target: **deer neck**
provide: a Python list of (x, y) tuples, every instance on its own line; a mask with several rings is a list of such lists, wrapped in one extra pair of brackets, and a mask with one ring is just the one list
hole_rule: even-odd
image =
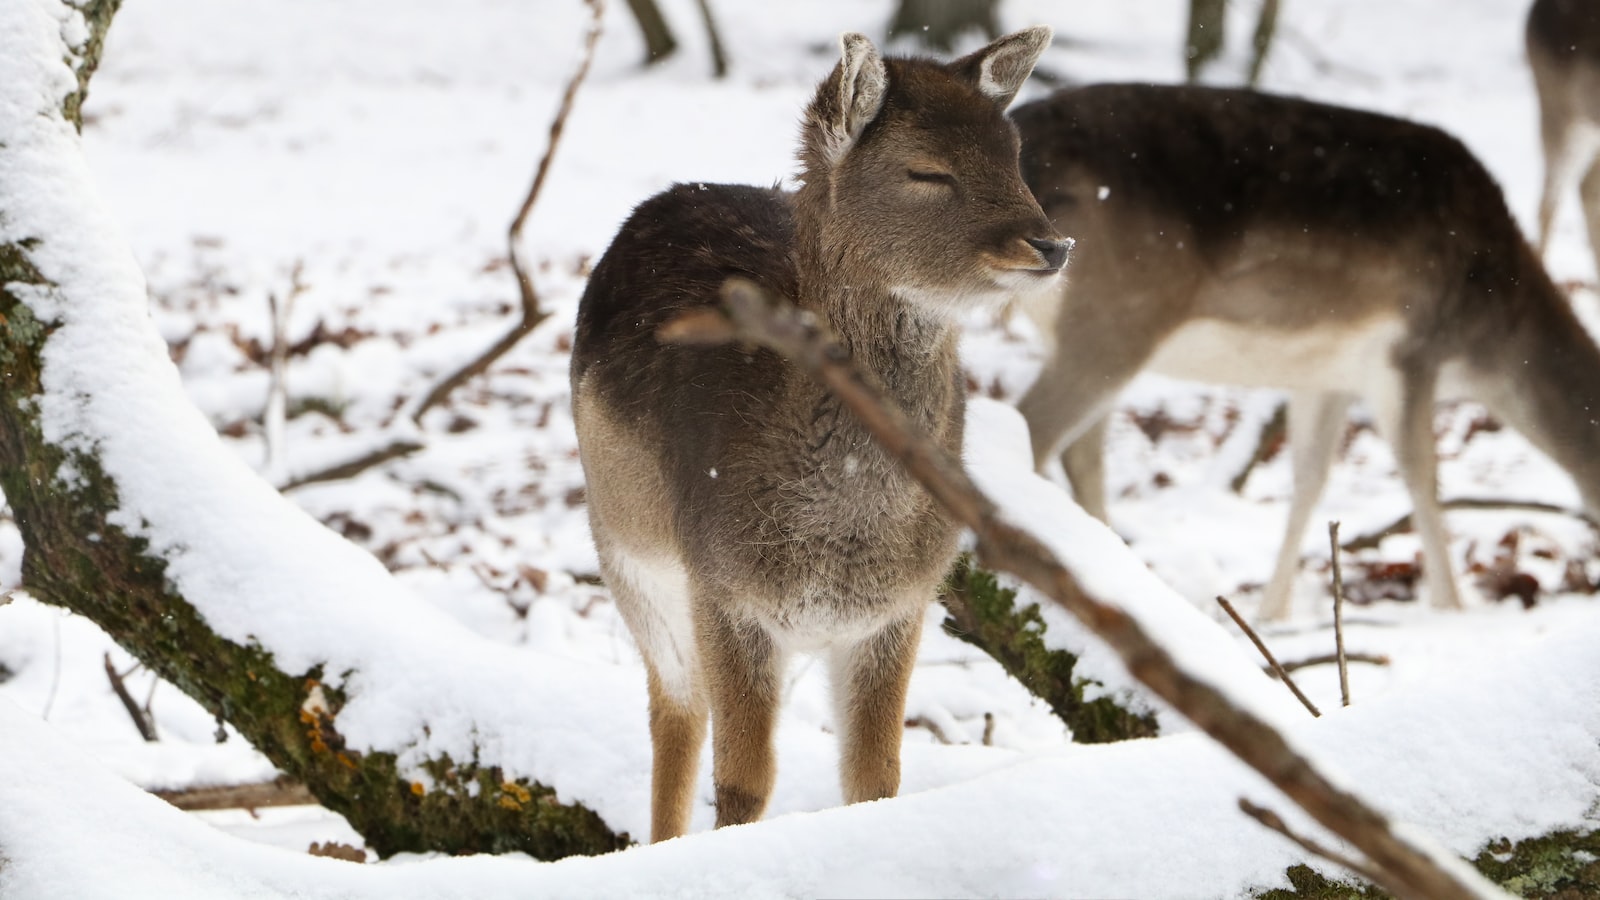
[(830, 236), (825, 216), (805, 216), (803, 203), (796, 224), (798, 304), (822, 318), (859, 366), (873, 373), (896, 400), (908, 408), (918, 392), (927, 390), (930, 381), (949, 382), (958, 367), (956, 324), (898, 295), (892, 288), (891, 275), (876, 264), (872, 255)]
[(1513, 325), (1496, 336), (1485, 355), (1497, 357), (1497, 371), (1485, 375), (1495, 386), (1484, 389), (1486, 396), (1498, 393), (1501, 403), (1489, 405), (1553, 460), (1574, 479), (1590, 515), (1600, 513), (1600, 352), (1555, 287), (1542, 277), (1534, 288), (1545, 288), (1549, 300), (1526, 311)]

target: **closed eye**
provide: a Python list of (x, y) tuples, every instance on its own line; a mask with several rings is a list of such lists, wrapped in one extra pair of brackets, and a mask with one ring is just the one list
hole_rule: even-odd
[(930, 184), (938, 184), (954, 188), (957, 183), (954, 175), (948, 171), (916, 168), (909, 168), (906, 175), (911, 181)]

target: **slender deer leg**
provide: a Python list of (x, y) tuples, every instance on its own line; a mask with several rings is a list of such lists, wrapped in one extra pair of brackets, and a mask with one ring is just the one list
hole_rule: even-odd
[(711, 704), (714, 784), (717, 810), (716, 827), (758, 821), (768, 803), (777, 773), (773, 740), (779, 706), (783, 657), (767, 633), (754, 622), (732, 620), (727, 612), (730, 605), (726, 597), (697, 597), (696, 612)]
[(1536, 252), (1542, 259), (1547, 248), (1561, 196), (1568, 188), (1576, 174), (1575, 149), (1571, 125), (1572, 113), (1566, 102), (1556, 97), (1554, 87), (1546, 90), (1542, 84), (1539, 94), (1541, 139), (1545, 164), (1537, 223)]
[(1292, 590), (1299, 568), (1300, 550), (1310, 517), (1323, 490), (1345, 424), (1347, 410), (1352, 398), (1347, 394), (1309, 390), (1293, 392), (1289, 405), (1288, 434), (1290, 443), (1293, 480), (1292, 496), (1284, 537), (1274, 571), (1265, 593), (1260, 615), (1265, 620), (1280, 620), (1287, 617), (1292, 607)]
[(1461, 609), (1462, 605), (1449, 555), (1449, 542), (1437, 493), (1437, 460), (1433, 421), (1436, 373), (1401, 367), (1397, 395), (1379, 404), (1377, 422), (1394, 448), (1399, 468), (1413, 503), (1413, 520), (1422, 544), (1425, 572), (1433, 606), (1442, 609)]
[(660, 842), (686, 833), (690, 819), (699, 760), (707, 729), (709, 708), (703, 685), (694, 684), (688, 690), (675, 692), (665, 687), (655, 667), (647, 662), (650, 703), (650, 729), (653, 747), (652, 782), (652, 842)]
[(1581, 183), (1581, 194), (1583, 209), (1597, 277), (1600, 277), (1600, 154), (1597, 153)]
[(852, 803), (895, 796), (899, 789), (901, 740), (903, 735), (906, 694), (919, 643), (923, 616), (920, 607), (915, 615), (894, 622), (857, 644), (836, 647), (830, 651), (829, 663), (837, 716), (841, 729), (841, 785), (845, 802)]
[(1061, 460), (1077, 502), (1088, 513), (1103, 522), (1109, 523), (1104, 466), (1105, 439), (1110, 413), (1106, 413), (1062, 452)]
[(680, 565), (659, 560), (647, 562), (623, 550), (605, 527), (595, 527), (594, 533), (602, 574), (617, 601), (618, 608), (639, 646), (648, 675), (650, 730), (652, 742), (652, 843), (685, 834), (691, 814), (699, 758), (707, 727), (709, 705), (695, 646), (694, 626), (689, 612), (688, 586)]

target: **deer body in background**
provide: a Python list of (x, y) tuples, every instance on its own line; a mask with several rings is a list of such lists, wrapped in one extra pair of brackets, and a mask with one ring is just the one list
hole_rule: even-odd
[(926, 609), (953, 558), (958, 531), (833, 396), (769, 350), (689, 348), (658, 343), (657, 328), (685, 311), (713, 306), (727, 277), (745, 277), (818, 316), (923, 429), (952, 453), (962, 445), (965, 385), (957, 361), (957, 317), (971, 307), (1002, 304), (1013, 290), (1054, 280), (1067, 251), (1019, 177), (1017, 136), (1003, 111), (1049, 41), (1048, 27), (1011, 34), (956, 62), (883, 58), (862, 35), (845, 35), (842, 60), (819, 88), (802, 124), (799, 191), (716, 185), (678, 185), (638, 206), (597, 265), (580, 304), (572, 364), (573, 406), (600, 568), (643, 655), (648, 675), (652, 744), (652, 840), (674, 837), (687, 829), (700, 750), (710, 718), (718, 826), (758, 820), (775, 784), (774, 741), (784, 661), (795, 651), (824, 654), (836, 698), (843, 795), (848, 803), (895, 795), (906, 693)]
[(1392, 445), (1413, 505), (1432, 601), (1443, 608), (1460, 606), (1437, 495), (1433, 415), (1436, 398), (1469, 397), (1482, 402), (1572, 474), (1591, 511), (1600, 490), (1600, 354), (1520, 233), (1493, 178), (1459, 141), (1436, 129), (1380, 115), (1243, 91), (1143, 85), (1104, 85), (1064, 91), (1013, 111), (1023, 138), (1023, 175), (1056, 227), (1076, 241), (1073, 264), (1051, 310), (1039, 311), (1056, 343), (1041, 375), (1019, 406), (1031, 428), (1036, 461), (1043, 468), (1059, 451), (1081, 505), (1104, 520), (1103, 423), (1120, 389), (1143, 369), (1208, 382), (1287, 389), (1294, 484), (1286, 536), (1261, 609), (1268, 619), (1288, 614), (1303, 534), (1344, 430), (1346, 407), (1358, 396), (1369, 404), (1380, 434)]
[(1537, 90), (1545, 168), (1538, 218), (1537, 249), (1543, 257), (1560, 199), (1577, 185), (1595, 264), (1600, 271), (1600, 0), (1536, 0), (1530, 9), (1525, 32), (1527, 54)]

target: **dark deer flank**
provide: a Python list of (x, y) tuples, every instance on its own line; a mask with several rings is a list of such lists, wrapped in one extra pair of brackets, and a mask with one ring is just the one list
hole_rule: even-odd
[(683, 834), (693, 805), (695, 767), (710, 718), (718, 826), (759, 819), (775, 782), (773, 738), (785, 661), (795, 652), (819, 652), (827, 662), (836, 700), (843, 795), (849, 803), (896, 794), (905, 693), (926, 609), (953, 555), (957, 531), (832, 396), (770, 351), (671, 347), (655, 340), (657, 327), (685, 311), (715, 305), (724, 280), (741, 275), (817, 314), (935, 440), (954, 453), (961, 446), (964, 398), (956, 351), (958, 316), (1054, 280), (1064, 261), (1064, 245), (1020, 179), (1018, 137), (1003, 112), (1049, 40), (1049, 29), (1035, 28), (1002, 38), (955, 63), (881, 57), (866, 37), (845, 35), (842, 59), (820, 86), (804, 117), (799, 154), (802, 184), (797, 192), (728, 185), (678, 185), (638, 206), (597, 265), (580, 305), (572, 363), (573, 405), (601, 570), (643, 655), (648, 675), (653, 753), (652, 839)]
[(1526, 48), (1537, 91), (1545, 169), (1538, 222), (1537, 248), (1540, 255), (1544, 255), (1561, 198), (1577, 186), (1596, 268), (1600, 270), (1600, 3), (1595, 0), (1537, 0), (1530, 9), (1526, 30)]
[(1103, 422), (1120, 389), (1143, 369), (1203, 381), (1287, 389), (1294, 486), (1286, 536), (1261, 609), (1268, 619), (1287, 615), (1304, 532), (1334, 456), (1350, 402), (1363, 399), (1392, 447), (1411, 498), (1433, 602), (1446, 608), (1460, 605), (1435, 486), (1434, 405), (1438, 398), (1469, 397), (1483, 402), (1571, 473), (1592, 511), (1600, 494), (1600, 355), (1520, 233), (1493, 178), (1457, 140), (1436, 129), (1385, 116), (1243, 91), (1140, 85), (1104, 85), (1064, 91), (1014, 111), (1023, 139), (1023, 174), (1056, 227), (1076, 241), (1072, 272), (1048, 309), (1037, 308), (1056, 344), (1043, 372), (1019, 406), (1031, 428), (1036, 461), (1043, 468), (1060, 452), (1075, 492), (1086, 510), (1106, 518), (1102, 455)]

